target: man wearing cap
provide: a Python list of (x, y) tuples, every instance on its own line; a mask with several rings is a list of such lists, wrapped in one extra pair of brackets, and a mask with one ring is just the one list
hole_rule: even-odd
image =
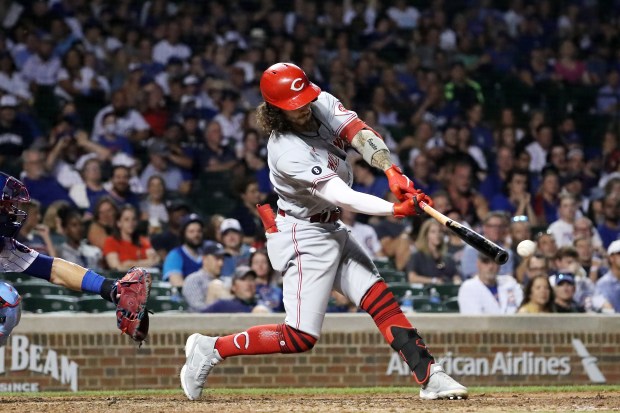
[(201, 267), (203, 262), (201, 249), (203, 242), (204, 221), (196, 214), (190, 214), (183, 219), (181, 230), (182, 245), (171, 250), (166, 257), (163, 266), (163, 279), (170, 282), (172, 286), (182, 286), (186, 277), (190, 274), (198, 271)]
[(620, 239), (612, 242), (608, 248), (609, 271), (600, 279), (597, 282), (596, 287), (596, 291), (605, 297), (610, 304), (612, 305), (615, 312), (620, 314)]
[(249, 245), (243, 243), (243, 232), (239, 221), (233, 218), (226, 218), (220, 226), (220, 231), (222, 243), (227, 254), (224, 260), (224, 265), (222, 269), (222, 276), (225, 277), (232, 276), (238, 266), (248, 264), (251, 249)]
[(555, 276), (555, 281), (554, 292), (555, 300), (553, 304), (553, 312), (562, 313), (581, 313), (586, 312), (584, 308), (574, 301), (574, 297), (576, 290), (574, 275), (571, 273), (560, 273)]
[[(31, 145), (34, 139), (30, 129), (26, 123), (17, 118), (17, 109), (18, 103), (16, 97), (6, 94), (0, 98), (0, 164), (5, 172), (6, 170), (5, 163), (15, 163), (16, 159), (21, 155), (23, 151)], [(17, 168), (17, 164), (16, 166), (10, 170)]]
[(183, 284), (182, 293), (184, 298), (188, 305), (188, 311), (193, 312), (203, 312), (211, 304), (222, 298), (229, 298), (228, 286), (220, 278), (225, 252), (221, 244), (213, 243), (208, 245), (203, 249), (202, 266), (196, 271), (188, 275)]
[(231, 293), (233, 297), (229, 299), (221, 299), (206, 307), (203, 312), (208, 313), (240, 313), (263, 312), (270, 312), (263, 305), (257, 305), (256, 294), (256, 273), (247, 266), (240, 266), (235, 272), (232, 279)]
[(95, 117), (91, 138), (94, 140), (104, 132), (103, 127), (103, 119), (109, 113), (114, 113), (115, 117), (115, 132), (127, 136), (133, 142), (140, 142), (146, 139), (149, 134), (150, 127), (142, 115), (136, 110), (129, 107), (127, 101), (127, 96), (125, 90), (119, 89), (112, 94), (111, 100), (111, 104), (106, 106), (100, 110)]
[(182, 194), (188, 194), (191, 182), (184, 180), (182, 172), (177, 166), (171, 163), (168, 159), (170, 152), (168, 145), (161, 139), (154, 138), (149, 142), (148, 149), (149, 160), (140, 177), (141, 182), (143, 187), (146, 188), (149, 179), (154, 175), (158, 175), (163, 178), (168, 191), (177, 191)]
[(517, 310), (523, 299), (523, 292), (520, 286), (514, 278), (510, 275), (498, 275), (499, 265), (490, 258), (480, 252), (477, 257), (477, 264), (478, 272), (476, 276), (463, 282), (458, 293), (458, 301), (461, 314), (466, 314), (470, 315), (479, 314), (501, 315), (504, 314), (514, 314)]
[(151, 238), (153, 247), (158, 253), (163, 261), (164, 261), (168, 253), (183, 243), (182, 234), (181, 230), (185, 217), (191, 213), (191, 209), (187, 203), (183, 201), (171, 201), (167, 203), (167, 207), (169, 219), (167, 224), (167, 228), (162, 232), (158, 234), (154, 234)]

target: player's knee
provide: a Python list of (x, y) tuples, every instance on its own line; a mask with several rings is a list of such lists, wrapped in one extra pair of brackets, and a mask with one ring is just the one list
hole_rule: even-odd
[(292, 353), (299, 353), (308, 351), (312, 349), (318, 340), (319, 339), (309, 334), (293, 328), (283, 323), (282, 332), (281, 343), (284, 343), (283, 352)]

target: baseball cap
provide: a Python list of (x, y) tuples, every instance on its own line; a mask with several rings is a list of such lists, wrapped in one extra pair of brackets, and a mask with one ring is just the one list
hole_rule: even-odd
[(238, 220), (233, 218), (228, 218), (224, 220), (223, 220), (220, 227), (220, 234), (224, 235), (227, 231), (232, 230), (236, 231), (240, 233), (242, 232), (242, 229), (240, 224)]
[(200, 83), (200, 79), (197, 76), (193, 75), (187, 75), (183, 80), (183, 85), (185, 86), (192, 85), (196, 85)]
[(181, 234), (184, 234), (186, 227), (190, 224), (195, 222), (201, 224), (204, 228), (204, 221), (198, 214), (192, 213), (183, 218), (181, 222)]
[(174, 201), (169, 201), (167, 204), (167, 208), (169, 212), (174, 212), (180, 210), (184, 210), (188, 212), (188, 214), (191, 210), (191, 208), (188, 203), (182, 200), (172, 200)]
[(555, 280), (555, 285), (559, 285), (563, 282), (567, 282), (573, 285), (575, 285), (574, 275), (571, 273), (560, 273), (556, 275)]
[(75, 166), (76, 170), (81, 171), (83, 170), (87, 163), (89, 161), (93, 159), (98, 159), (98, 156), (94, 153), (88, 153), (83, 155), (76, 161)]
[(257, 278), (257, 275), (254, 270), (253, 270), (248, 266), (243, 265), (238, 267), (237, 267), (233, 276), (232, 280), (233, 282), (236, 280), (241, 279), (245, 279), (248, 277)]
[(226, 253), (222, 245), (218, 243), (205, 243), (203, 247), (203, 254), (206, 255), (224, 256)]
[(168, 146), (164, 141), (158, 139), (152, 140), (148, 146), (148, 152), (149, 154), (158, 155), (167, 155), (169, 152)]
[(5, 107), (17, 107), (18, 103), (18, 102), (15, 96), (7, 94), (7, 95), (2, 96), (2, 98), (0, 98), (0, 107), (4, 108)]
[(609, 246), (607, 251), (608, 255), (610, 255), (620, 253), (620, 240), (614, 240)]

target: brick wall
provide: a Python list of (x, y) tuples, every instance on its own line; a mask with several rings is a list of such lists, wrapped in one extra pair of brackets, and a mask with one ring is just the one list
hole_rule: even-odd
[[(184, 361), (183, 345), (187, 336), (200, 328), (186, 329), (186, 324), (205, 325), (203, 318), (194, 323), (185, 319), (175, 332), (175, 322), (166, 323), (166, 328), (158, 329), (155, 324), (148, 343), (139, 349), (126, 337), (107, 327), (110, 318), (106, 318), (101, 332), (34, 332), (17, 327), (12, 340), (0, 356), (0, 391), (10, 383), (38, 383), (38, 390), (71, 390), (70, 374), (61, 370), (72, 362), (78, 365), (77, 389), (82, 390), (152, 388), (175, 388), (179, 386), (178, 372)], [(456, 378), (469, 385), (550, 384), (586, 384), (592, 382), (583, 365), (584, 354), (579, 355), (573, 340), (578, 339), (589, 354), (597, 359), (595, 365), (608, 383), (620, 383), (620, 328), (603, 330), (617, 325), (618, 320), (613, 317), (611, 325), (589, 323), (588, 328), (574, 329), (574, 321), (556, 326), (555, 331), (543, 330), (535, 332), (519, 331), (523, 328), (504, 321), (502, 331), (476, 332), (467, 325), (480, 325), (480, 320), (461, 321), (461, 331), (442, 326), (441, 319), (429, 322), (436, 328), (427, 328), (423, 336), (436, 357), (444, 360), (445, 366)], [(312, 352), (296, 355), (248, 356), (228, 359), (217, 367), (209, 380), (212, 387), (243, 387), (312, 386), (323, 387), (408, 385), (411, 380), (404, 367), (371, 324), (364, 321), (359, 323), (358, 331), (333, 331), (339, 323), (328, 328)], [(211, 334), (223, 334), (230, 331), (230, 327), (214, 327), (205, 331)], [(345, 321), (341, 330), (351, 329), (350, 320)], [(20, 366), (21, 370), (13, 369), (13, 357)], [(544, 370), (546, 374), (536, 374), (535, 369)], [(231, 326), (225, 318), (220, 324)], [(259, 324), (251, 319), (244, 324)], [(71, 324), (61, 319), (59, 325)], [(248, 327), (240, 324), (238, 332)]]

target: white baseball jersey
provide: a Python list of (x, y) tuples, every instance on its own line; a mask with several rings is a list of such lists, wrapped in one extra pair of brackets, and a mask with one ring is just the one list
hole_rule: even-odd
[(0, 272), (16, 272), (20, 273), (25, 271), (29, 267), (39, 254), (39, 253), (31, 249), (11, 238), (5, 237), (0, 237)]
[(352, 168), (346, 161), (345, 142), (340, 136), (347, 126), (358, 119), (356, 113), (348, 110), (331, 94), (322, 92), (311, 105), (312, 115), (321, 123), (318, 132), (307, 134), (289, 132), (281, 133), (273, 132), (267, 147), (271, 183), (279, 197), (278, 208), (295, 217), (308, 217), (326, 210), (333, 210), (335, 206), (315, 195), (317, 184), (337, 176), (351, 186), (353, 181)]
[(355, 112), (346, 110), (336, 98), (323, 91), (311, 105), (312, 114), (320, 124), (319, 131), (313, 134), (287, 133), (273, 133), (268, 144), (268, 159), (271, 181), (279, 197), (278, 207), (285, 212), (285, 216), (277, 215), (276, 221), (279, 232), (266, 234), (268, 254), (273, 267), (283, 275), (283, 301), (286, 313), (285, 322), (292, 327), (318, 338), (332, 289), (344, 294), (350, 301), (358, 305), (369, 288), (381, 279), (371, 259), (341, 221), (330, 223), (311, 223), (308, 217), (326, 210), (334, 210), (335, 206), (316, 195), (317, 184), (338, 177), (350, 186), (352, 182), (352, 167), (345, 161), (344, 142), (341, 136), (345, 136), (347, 128), (359, 121)]

